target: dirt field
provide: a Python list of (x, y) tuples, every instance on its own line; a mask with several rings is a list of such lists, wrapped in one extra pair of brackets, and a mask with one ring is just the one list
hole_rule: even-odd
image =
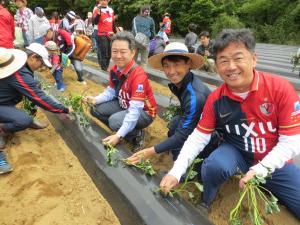
[[(14, 171), (8, 175), (0, 176), (0, 224), (7, 225), (31, 225), (62, 224), (71, 225), (84, 224), (88, 225), (99, 224), (103, 225), (108, 224), (112, 225), (119, 224), (118, 220), (107, 203), (103, 198), (94, 185), (77, 160), (51, 125), (48, 128), (40, 131), (32, 130), (27, 130), (16, 134), (11, 138), (7, 149), (10, 161), (14, 167)], [(237, 200), (239, 188), (237, 180), (232, 179), (223, 186), (212, 206), (212, 211), (209, 215), (210, 220), (217, 225), (228, 224), (229, 211), (233, 207)], [(73, 92), (86, 95), (96, 95), (105, 88), (88, 80), (86, 86), (80, 85), (76, 80), (76, 76), (72, 70), (68, 69), (64, 73), (64, 79), (67, 86), (66, 94)], [(153, 145), (166, 137), (166, 124), (162, 119), (158, 118), (146, 130), (146, 147)], [(281, 225), (285, 224), (296, 225), (300, 223), (281, 206), (282, 213), (275, 215), (263, 217), (267, 225)], [(159, 171), (167, 171), (172, 167), (172, 162), (168, 154), (162, 154), (152, 159), (155, 169)], [(167, 94), (167, 89), (152, 81), (153, 89), (158, 92), (162, 91)], [(44, 73), (44, 77), (48, 79), (51, 83), (55, 83), (49, 73)], [(47, 118), (41, 113), (38, 114), (40, 120), (47, 121)], [(53, 148), (53, 140), (55, 140), (55, 148)]]

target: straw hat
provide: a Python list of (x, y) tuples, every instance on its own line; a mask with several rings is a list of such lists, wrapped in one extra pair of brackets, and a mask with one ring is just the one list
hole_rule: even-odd
[(8, 49), (0, 47), (0, 79), (2, 79), (7, 77), (11, 75), (20, 69), (26, 62), (27, 58), (27, 54), (24, 52), (20, 50), (14, 49)]
[(179, 55), (187, 57), (192, 61), (191, 69), (196, 69), (201, 68), (204, 64), (204, 59), (201, 55), (193, 53), (189, 53), (187, 48), (185, 44), (178, 42), (173, 42), (169, 44), (168, 44), (164, 50), (164, 52), (153, 56), (148, 59), (148, 64), (155, 69), (162, 70), (163, 70), (162, 65), (162, 59), (167, 56), (172, 55)]

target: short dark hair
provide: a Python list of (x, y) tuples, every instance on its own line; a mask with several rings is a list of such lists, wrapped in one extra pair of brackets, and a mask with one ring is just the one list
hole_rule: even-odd
[(191, 23), (188, 25), (188, 29), (193, 32), (195, 32), (197, 28), (197, 25), (193, 23)]
[(210, 36), (209, 32), (207, 31), (202, 31), (199, 35), (200, 39), (202, 36), (209, 38)]
[(166, 60), (174, 62), (178, 62), (182, 60), (186, 61), (184, 62), (187, 63), (190, 58), (185, 56), (179, 55), (169, 55), (164, 57), (161, 59), (161, 64), (163, 64), (163, 61)]
[(112, 37), (111, 40), (111, 47), (113, 43), (113, 42), (117, 40), (127, 41), (129, 46), (130, 51), (131, 50), (135, 50), (136, 48), (135, 39), (132, 33), (128, 31), (121, 31), (123, 32), (119, 32)]
[(150, 6), (148, 5), (144, 5), (140, 7), (140, 12), (142, 12), (142, 13), (147, 10), (149, 10), (150, 13)]
[(255, 52), (255, 39), (251, 31), (248, 29), (242, 28), (244, 29), (225, 29), (220, 32), (217, 36), (213, 49), (214, 55), (223, 50), (231, 43), (244, 44), (247, 49), (251, 52)]

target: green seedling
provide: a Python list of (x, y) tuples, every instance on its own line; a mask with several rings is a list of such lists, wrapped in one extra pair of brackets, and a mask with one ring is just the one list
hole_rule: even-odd
[[(178, 188), (172, 189), (170, 191), (167, 195), (171, 197), (173, 197), (181, 193), (187, 193), (190, 200), (194, 199), (194, 197), (195, 197), (193, 192), (187, 190), (187, 185), (192, 184), (196, 187), (198, 191), (203, 192), (203, 187), (199, 182), (195, 181), (194, 180), (198, 173), (197, 172), (193, 170), (195, 165), (203, 161), (203, 159), (196, 158), (191, 165), (188, 170), (187, 176), (186, 176), (184, 181)], [(153, 190), (155, 194), (156, 193), (162, 192), (162, 188), (158, 187)]]
[(156, 173), (150, 161), (151, 160), (146, 160), (142, 158), (140, 162), (135, 164), (129, 164), (127, 160), (126, 159), (122, 159), (122, 162), (126, 165), (135, 167), (143, 171), (147, 174), (151, 176), (155, 175)]
[(24, 96), (23, 97), (22, 102), (22, 106), (23, 108), (30, 117), (34, 117), (34, 116), (33, 112), (35, 111), (35, 107), (34, 106), (30, 100)]
[(119, 162), (119, 157), (116, 155), (120, 153), (119, 152), (118, 149), (113, 146), (110, 144), (103, 142), (105, 143), (103, 143), (106, 149), (107, 163), (107, 165), (112, 166), (117, 166), (118, 160)]
[(182, 113), (182, 111), (180, 106), (178, 105), (174, 105), (176, 104), (172, 103), (172, 97), (171, 98), (170, 96), (169, 105), (164, 112), (162, 116), (164, 120), (167, 120), (165, 121), (169, 122), (177, 115), (183, 114)]
[(280, 210), (278, 206), (278, 199), (268, 190), (261, 185), (266, 184), (266, 179), (260, 176), (255, 175), (255, 177), (248, 182), (243, 190), (240, 194), (240, 197), (236, 206), (231, 210), (230, 215), (229, 221), (231, 225), (241, 225), (242, 223), (240, 218), (240, 214), (243, 202), (246, 198), (247, 204), (246, 209), (248, 210), (248, 214), (252, 224), (257, 225), (262, 225), (264, 222), (258, 208), (258, 199), (260, 198), (265, 204), (265, 211), (267, 214), (271, 214), (275, 212), (279, 212)]
[(82, 102), (83, 96), (75, 94), (73, 94), (73, 93), (68, 96), (70, 97), (59, 96), (58, 100), (59, 99), (62, 102), (68, 107), (72, 107), (74, 111), (74, 113), (77, 117), (79, 120), (79, 124), (84, 127), (89, 125), (90, 123), (90, 118), (85, 114), (84, 110), (84, 106), (87, 108), (91, 106), (89, 105), (84, 105)]

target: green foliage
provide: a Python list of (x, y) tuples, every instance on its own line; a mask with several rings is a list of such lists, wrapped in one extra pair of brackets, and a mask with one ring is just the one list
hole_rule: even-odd
[[(82, 102), (83, 96), (71, 93), (69, 96), (70, 97), (59, 96), (58, 99), (65, 104), (66, 107), (72, 107), (74, 111), (74, 113), (79, 120), (79, 124), (84, 127), (89, 125), (90, 123), (90, 119), (85, 113), (84, 109), (84, 105)], [(87, 105), (86, 108), (91, 107), (91, 105)]]
[(182, 113), (182, 111), (180, 106), (178, 105), (173, 104), (172, 101), (172, 97), (170, 97), (169, 106), (167, 106), (165, 111), (164, 111), (162, 116), (164, 120), (167, 120), (165, 121), (169, 122), (177, 115), (183, 114)]
[(229, 28), (235, 29), (239, 28), (243, 28), (245, 25), (241, 22), (240, 22), (238, 17), (234, 16), (230, 16), (225, 13), (221, 13), (223, 14), (220, 14), (216, 20), (216, 21), (212, 26), (212, 36), (216, 36), (220, 31), (226, 28), (228, 29)]
[(10, 0), (6, 0), (8, 1), (5, 1), (4, 7), (7, 8), (8, 11), (13, 15), (15, 15), (17, 10), (17, 7), (14, 1)]
[[(189, 168), (186, 176), (184, 182), (177, 188), (173, 189), (172, 188), (168, 194), (168, 196), (173, 197), (181, 193), (187, 193), (190, 200), (191, 200), (195, 197), (193, 192), (187, 190), (187, 185), (191, 184), (195, 185), (195, 186), (199, 192), (203, 192), (203, 187), (199, 182), (195, 181), (194, 180), (198, 173), (194, 170), (194, 166), (197, 164), (202, 162), (203, 160), (204, 159), (196, 158), (193, 162)], [(155, 188), (152, 192), (157, 193), (162, 192), (161, 188), (159, 187)]]
[(154, 170), (150, 160), (145, 160), (142, 158), (140, 162), (136, 164), (129, 164), (128, 161), (120, 156), (119, 150), (110, 144), (103, 142), (105, 143), (103, 143), (105, 147), (107, 152), (106, 151), (107, 161), (107, 165), (117, 167), (120, 161), (124, 166), (132, 166), (138, 168), (138, 169), (143, 171), (146, 174), (152, 176), (156, 174), (155, 170)]
[(117, 149), (113, 146), (112, 145), (107, 143), (103, 143), (106, 149), (107, 163), (107, 165), (112, 166), (117, 166), (118, 160), (119, 162), (119, 157), (117, 156), (119, 152), (118, 149)]
[(231, 210), (230, 215), (229, 221), (231, 225), (241, 225), (242, 223), (240, 218), (240, 214), (243, 202), (246, 198), (247, 204), (246, 209), (247, 209), (249, 217), (252, 223), (256, 225), (262, 225), (264, 222), (259, 211), (257, 202), (260, 198), (265, 204), (265, 213), (269, 214), (277, 212), (281, 212), (278, 206), (278, 199), (268, 190), (262, 186), (267, 181), (262, 177), (257, 175), (247, 183), (246, 186), (240, 194), (240, 197), (237, 204), (235, 208)]

